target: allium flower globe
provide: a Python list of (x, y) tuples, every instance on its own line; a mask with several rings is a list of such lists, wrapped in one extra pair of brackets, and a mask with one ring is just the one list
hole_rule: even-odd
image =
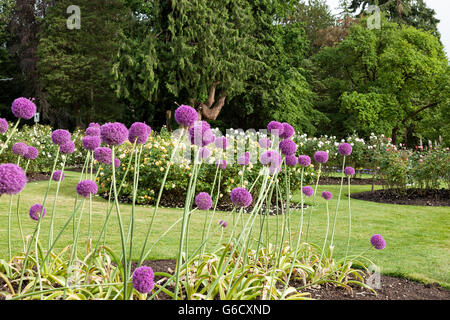
[(353, 167), (347, 166), (346, 168), (345, 166), (344, 172), (346, 175), (351, 176), (355, 174), (355, 169)]
[(92, 151), (99, 147), (100, 147), (101, 141), (99, 136), (88, 136), (90, 135), (86, 136), (82, 139), (82, 143), (85, 149), (88, 150)]
[(36, 105), (30, 100), (26, 98), (20, 97), (22, 98), (18, 98), (13, 101), (11, 109), (14, 115), (18, 118), (24, 119), (27, 120), (31, 119), (36, 113)]
[(326, 201), (327, 199), (327, 201), (332, 199), (333, 196), (331, 192), (327, 191), (323, 191), (325, 192), (322, 192), (322, 196)]
[(128, 138), (131, 143), (133, 143), (136, 141), (137, 144), (142, 144), (146, 143), (151, 132), (151, 127), (146, 124), (142, 122), (136, 122), (131, 125), (131, 126), (129, 130), (129, 134)]
[(199, 154), (201, 159), (208, 159), (210, 157), (211, 153), (211, 152), (208, 148), (204, 147), (199, 150)]
[(106, 147), (99, 147), (94, 150), (94, 158), (100, 163), (110, 165), (112, 164), (112, 151), (110, 148)]
[(208, 193), (204, 192), (200, 192), (195, 198), (195, 202), (197, 206), (200, 210), (209, 210), (212, 206), (212, 200), (211, 196)]
[(51, 137), (53, 143), (60, 146), (69, 142), (70, 140), (71, 142), (71, 135), (69, 131), (61, 129), (56, 129), (58, 130), (53, 131)]
[(314, 158), (315, 160), (320, 163), (326, 163), (328, 160), (328, 153), (324, 151), (317, 151), (316, 153), (315, 151)]
[(31, 219), (37, 221), (41, 218), (43, 218), (46, 214), (46, 209), (40, 204), (35, 204), (30, 208), (29, 213), (29, 215)]
[(288, 123), (283, 123), (283, 132), (280, 136), (280, 138), (285, 139), (291, 138), (295, 133), (295, 129)]
[(154, 287), (154, 273), (152, 267), (142, 266), (137, 268), (136, 268), (132, 276), (132, 282), (134, 289), (143, 294), (146, 294), (152, 291)]
[(384, 249), (386, 247), (386, 243), (383, 237), (379, 234), (375, 234), (371, 237), (370, 241), (372, 245), (375, 249), (380, 250)]
[(9, 126), (8, 122), (4, 118), (0, 118), (0, 134), (5, 134), (8, 130)]
[(246, 152), (240, 156), (237, 161), (239, 165), (241, 165), (245, 166), (249, 165), (251, 156), (249, 152)]
[(252, 202), (252, 196), (249, 191), (244, 188), (240, 187), (236, 188), (235, 188), (231, 191), (230, 198), (234, 205), (238, 207), (248, 207)]
[(293, 167), (297, 165), (298, 164), (298, 160), (296, 156), (294, 155), (289, 155), (285, 157), (287, 167), (288, 166), (289, 166)]
[(129, 134), (128, 130), (124, 124), (117, 122), (103, 124), (100, 129), (100, 133), (101, 141), (107, 145), (114, 146), (118, 146), (125, 142), (128, 138), (128, 134)]
[(267, 127), (268, 132), (273, 135), (277, 136), (281, 136), (283, 134), (284, 128), (283, 124), (277, 121), (270, 121)]
[(298, 162), (301, 166), (306, 167), (308, 167), (311, 163), (311, 158), (309, 156), (305, 155), (300, 155), (298, 158)]
[(59, 181), (63, 181), (65, 177), (64, 171), (63, 173), (61, 170), (57, 170), (59, 171), (55, 171), (52, 176), (52, 180), (56, 181), (57, 182)]
[(309, 186), (305, 186), (305, 188), (304, 186), (302, 190), (303, 194), (304, 194), (309, 197), (311, 197), (314, 193), (313, 188)]
[(86, 198), (90, 196), (90, 195), (94, 195), (96, 194), (98, 190), (97, 185), (94, 181), (90, 180), (84, 180), (80, 182), (79, 182), (76, 187), (76, 190), (79, 195)]
[(352, 146), (350, 144), (346, 143), (341, 143), (338, 147), (338, 151), (341, 155), (348, 156), (352, 153)]
[(13, 154), (20, 156), (24, 156), (27, 154), (28, 150), (28, 146), (24, 143), (23, 143), (20, 142), (13, 145), (12, 150)]
[(96, 128), (100, 129), (101, 125), (97, 123), (93, 122), (89, 124), (89, 128)]
[(115, 168), (119, 168), (121, 164), (121, 163), (120, 159), (116, 158), (114, 160), (114, 164)]
[(63, 154), (72, 154), (75, 150), (75, 145), (73, 141), (69, 141), (60, 146), (60, 152)]
[(37, 149), (36, 148), (32, 146), (28, 146), (27, 151), (27, 152), (24, 156), (24, 158), (30, 160), (34, 160), (38, 157), (39, 153)]
[(279, 167), (280, 167), (282, 160), (280, 155), (277, 151), (271, 150), (268, 151), (263, 151), (265, 152), (261, 153), (260, 160), (261, 164), (265, 166), (269, 166), (271, 168), (275, 169)]
[(228, 224), (226, 221), (222, 220), (219, 221), (219, 226), (223, 227), (221, 228), (225, 228), (229, 225)]
[(25, 187), (27, 182), (27, 178), (25, 173), (22, 168), (14, 164), (9, 163), (5, 164), (0, 164), (0, 196), (3, 194), (14, 195), (20, 193)]
[(204, 147), (210, 144), (215, 141), (215, 136), (211, 129), (210, 130), (210, 125), (205, 121), (197, 121), (189, 130), (189, 135), (191, 143), (200, 147)]
[(286, 140), (282, 140), (279, 144), (279, 149), (282, 151), (280, 152), (286, 156), (290, 155), (294, 155), (297, 150), (297, 144), (295, 144), (295, 142), (289, 139), (284, 139)]
[(226, 150), (228, 148), (229, 144), (227, 138), (223, 136), (219, 137), (217, 137), (214, 142), (216, 147), (221, 149)]
[(180, 126), (185, 127), (191, 127), (198, 119), (198, 114), (196, 110), (192, 107), (187, 105), (182, 105), (175, 110), (174, 117), (176, 121)]
[(271, 144), (271, 140), (270, 139), (266, 137), (261, 137), (263, 138), (260, 138), (258, 142), (260, 147), (264, 149), (266, 149), (270, 148)]
[(98, 136), (99, 138), (100, 134), (100, 126), (96, 127), (88, 127), (86, 130), (86, 136)]

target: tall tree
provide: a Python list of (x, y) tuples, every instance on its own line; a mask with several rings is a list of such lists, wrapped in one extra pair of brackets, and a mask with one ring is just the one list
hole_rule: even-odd
[(70, 0), (59, 0), (49, 11), (44, 21), (40, 35), (39, 54), (39, 67), (40, 77), (50, 109), (49, 117), (56, 126), (85, 126), (91, 121), (106, 121), (120, 118), (123, 108), (116, 99), (112, 86), (110, 74), (119, 44), (120, 34), (129, 11), (123, 4), (122, 0), (77, 0), (81, 15), (80, 28), (69, 29), (66, 22), (70, 16), (67, 12), (67, 8), (74, 2)]

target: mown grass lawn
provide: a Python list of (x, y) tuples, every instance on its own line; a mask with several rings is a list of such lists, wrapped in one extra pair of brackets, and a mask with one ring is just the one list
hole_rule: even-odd
[[(370, 236), (375, 233), (381, 233), (387, 241), (386, 249), (379, 251), (372, 249), (365, 255), (381, 268), (382, 273), (407, 277), (425, 282), (437, 282), (450, 289), (450, 274), (449, 270), (450, 260), (450, 209), (446, 207), (426, 207), (382, 204), (358, 200), (351, 200), (352, 214), (351, 254), (357, 254), (368, 249)], [(60, 190), (55, 218), (55, 235), (60, 230), (73, 210), (76, 184), (80, 173), (68, 172)], [(33, 232), (35, 224), (28, 216), (28, 208), (35, 203), (42, 203), (48, 182), (29, 183), (21, 195), (20, 217), (26, 236)], [(336, 235), (336, 256), (344, 256), (347, 238), (348, 218), (348, 201), (346, 188), (344, 188), (338, 213)], [(175, 259), (178, 246), (180, 223), (155, 246), (148, 257), (150, 259)], [(139, 206), (136, 209), (136, 226), (133, 258), (137, 260), (153, 212), (152, 208)], [(183, 209), (160, 208), (157, 214), (149, 246), (176, 221), (182, 216)], [(324, 200), (320, 198), (318, 208), (314, 210), (310, 232), (310, 240), (322, 247), (326, 226), (326, 213)], [(0, 259), (7, 259), (7, 217), (10, 197), (5, 195), (0, 198)], [(97, 238), (104, 220), (107, 202), (99, 197), (95, 197), (92, 215), (94, 242)], [(190, 241), (190, 249), (194, 249), (201, 239), (203, 222), (205, 218), (205, 212), (195, 211), (191, 218)], [(120, 238), (116, 212), (113, 212), (107, 230), (107, 244), (117, 252), (121, 251)], [(44, 248), (47, 248), (49, 223), (54, 196), (55, 185), (53, 182), (46, 205), (47, 213), (42, 225), (40, 240)], [(22, 249), (22, 242), (15, 213), (16, 196), (14, 199), (12, 222), (12, 240), (14, 252), (19, 253)], [(88, 230), (88, 207), (86, 203), (81, 224), (80, 250), (85, 250)], [(319, 193), (326, 189), (335, 195), (329, 204), (332, 222), (340, 187), (336, 185), (319, 186)], [(57, 250), (70, 244), (72, 240), (72, 223), (57, 244)], [(270, 216), (269, 232), (272, 239), (276, 236), (275, 229), (276, 225), (281, 223), (281, 217)], [(217, 212), (213, 222), (214, 228), (221, 219), (232, 222), (233, 218), (230, 213)], [(124, 223), (127, 227), (131, 211), (131, 205), (123, 204), (121, 208)], [(300, 216), (300, 211), (294, 211), (291, 217), (291, 227), (296, 231)], [(370, 191), (371, 185), (352, 186), (352, 192)], [(216, 231), (209, 242), (212, 249), (220, 239), (220, 231)], [(305, 213), (305, 231), (309, 213), (309, 208)], [(300, 201), (300, 193), (293, 196), (293, 201)], [(223, 233), (224, 240), (229, 233), (230, 227)], [(254, 230), (255, 238), (259, 226), (258, 221)], [(295, 238), (297, 234), (293, 232), (290, 237)]]

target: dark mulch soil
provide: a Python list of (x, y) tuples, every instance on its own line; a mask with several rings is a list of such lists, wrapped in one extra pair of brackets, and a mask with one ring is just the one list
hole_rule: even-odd
[(27, 181), (30, 182), (36, 182), (48, 180), (50, 179), (50, 173), (35, 173), (29, 174), (28, 172), (27, 177)]
[[(351, 178), (351, 184), (354, 185), (370, 185), (374, 184), (375, 185), (382, 185), (383, 181), (377, 179), (357, 178)], [(319, 185), (340, 185), (341, 183), (341, 178), (337, 177), (333, 177), (321, 176), (319, 180)], [(347, 178), (344, 178), (344, 184), (347, 184)]]
[(390, 204), (412, 205), (433, 206), (450, 206), (450, 189), (423, 189), (409, 188), (402, 192), (394, 189), (378, 190), (351, 194), (351, 198)]
[[(308, 289), (313, 299), (328, 300), (450, 300), (450, 290), (445, 289), (436, 284), (425, 284), (406, 279), (393, 277), (384, 275), (381, 275), (379, 283), (381, 288), (376, 289), (377, 295), (370, 291), (354, 285), (351, 292), (339, 287), (335, 287), (331, 285)], [(152, 260), (143, 262), (143, 265), (150, 266), (156, 272), (162, 272), (173, 273), (176, 262), (175, 260)], [(158, 298), (162, 300), (169, 298), (166, 294), (159, 294)], [(161, 277), (155, 277), (155, 281), (161, 280)], [(133, 271), (137, 264), (133, 264)], [(295, 281), (291, 285), (296, 286)], [(303, 285), (298, 283), (297, 286)]]

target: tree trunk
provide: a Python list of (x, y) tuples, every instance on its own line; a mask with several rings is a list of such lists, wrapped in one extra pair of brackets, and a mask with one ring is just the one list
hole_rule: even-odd
[(226, 98), (226, 94), (224, 91), (220, 91), (218, 100), (216, 102), (216, 88), (221, 82), (214, 82), (211, 86), (208, 98), (206, 102), (202, 102), (198, 103), (197, 109), (199, 114), (199, 121), (203, 118), (210, 120), (216, 120), (223, 107), (225, 103)]

